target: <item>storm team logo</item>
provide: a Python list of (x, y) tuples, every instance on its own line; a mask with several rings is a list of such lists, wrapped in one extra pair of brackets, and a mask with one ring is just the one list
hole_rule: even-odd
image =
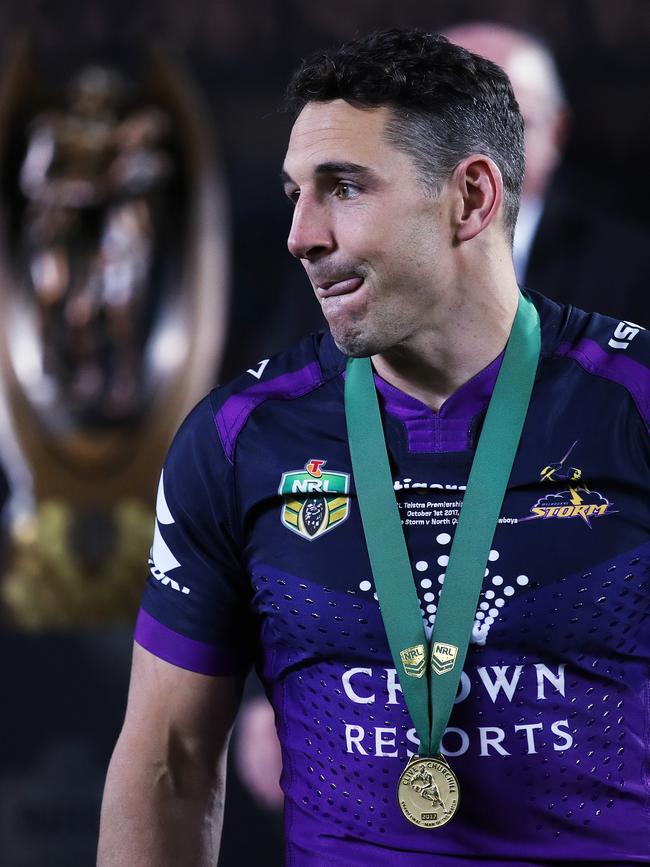
[(302, 469), (283, 473), (279, 488), (279, 494), (286, 498), (281, 511), (281, 520), (284, 526), (307, 540), (312, 541), (342, 523), (349, 515), (349, 474), (338, 472), (322, 471), (327, 461), (320, 459), (310, 459)]
[(556, 494), (548, 495), (539, 499), (535, 505), (531, 508), (532, 516), (521, 520), (530, 520), (536, 518), (548, 519), (553, 518), (563, 519), (574, 518), (581, 518), (591, 529), (591, 520), (611, 514), (615, 511), (612, 507), (613, 504), (597, 492), (591, 491), (586, 488), (571, 488)]
[(581, 518), (591, 530), (591, 520), (615, 513), (614, 505), (599, 492), (590, 490), (584, 482), (578, 483), (582, 478), (582, 470), (566, 463), (578, 442), (576, 440), (561, 460), (547, 465), (540, 472), (540, 482), (565, 483), (566, 489), (540, 498), (530, 510), (532, 514), (518, 520), (523, 521), (538, 519), (562, 519)]

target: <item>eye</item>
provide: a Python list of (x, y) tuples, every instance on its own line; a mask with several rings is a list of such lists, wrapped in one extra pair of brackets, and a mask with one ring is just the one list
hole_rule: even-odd
[(356, 198), (361, 192), (359, 187), (351, 182), (344, 181), (340, 181), (336, 183), (335, 191), (335, 195), (342, 200), (348, 200)]
[(285, 188), (285, 194), (290, 203), (295, 206), (298, 200), (301, 191), (297, 188)]

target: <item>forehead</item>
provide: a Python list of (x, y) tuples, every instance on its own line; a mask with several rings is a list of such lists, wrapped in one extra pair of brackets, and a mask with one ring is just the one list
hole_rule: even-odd
[(285, 172), (296, 180), (299, 174), (312, 172), (316, 166), (325, 163), (348, 162), (372, 168), (396, 160), (403, 156), (387, 142), (384, 133), (390, 110), (385, 106), (366, 109), (357, 108), (342, 100), (338, 99), (327, 102), (312, 102), (307, 104), (298, 116), (291, 131), (284, 167)]

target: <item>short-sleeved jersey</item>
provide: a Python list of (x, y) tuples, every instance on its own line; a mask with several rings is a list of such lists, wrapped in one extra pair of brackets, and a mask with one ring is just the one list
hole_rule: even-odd
[[(460, 780), (461, 797), (458, 815), (441, 829), (421, 830), (404, 819), (396, 800), (397, 779), (418, 743), (385, 636), (359, 514), (347, 440), (343, 398), (345, 359), (328, 334), (310, 337), (290, 351), (252, 368), (233, 384), (216, 390), (190, 414), (172, 445), (160, 482), (151, 568), (135, 639), (168, 662), (207, 674), (238, 674), (255, 662), (274, 706), (283, 751), (287, 864), (299, 867), (461, 867), (475, 863), (523, 867), (566, 864), (615, 865), (650, 862), (650, 491), (648, 435), (650, 412), (650, 338), (640, 327), (555, 304), (531, 292), (542, 322), (542, 354), (525, 424), (488, 561), (460, 687), (441, 747)], [(451, 396), (437, 413), (376, 377), (395, 490), (426, 631), (430, 637), (445, 579), (445, 570), (474, 451), (500, 363), (500, 357)]]

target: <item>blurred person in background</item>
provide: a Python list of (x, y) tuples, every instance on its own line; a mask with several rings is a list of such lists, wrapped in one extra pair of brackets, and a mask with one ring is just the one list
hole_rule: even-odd
[(524, 119), (526, 169), (513, 249), (514, 263), (519, 283), (563, 303), (570, 303), (586, 310), (594, 310), (645, 326), (650, 325), (650, 267), (646, 252), (650, 243), (650, 234), (640, 226), (615, 219), (604, 213), (585, 206), (574, 196), (566, 194), (554, 178), (560, 164), (570, 130), (570, 109), (553, 55), (543, 41), (525, 32), (494, 22), (473, 22), (452, 26), (441, 32), (451, 41), (498, 64), (509, 76)]

